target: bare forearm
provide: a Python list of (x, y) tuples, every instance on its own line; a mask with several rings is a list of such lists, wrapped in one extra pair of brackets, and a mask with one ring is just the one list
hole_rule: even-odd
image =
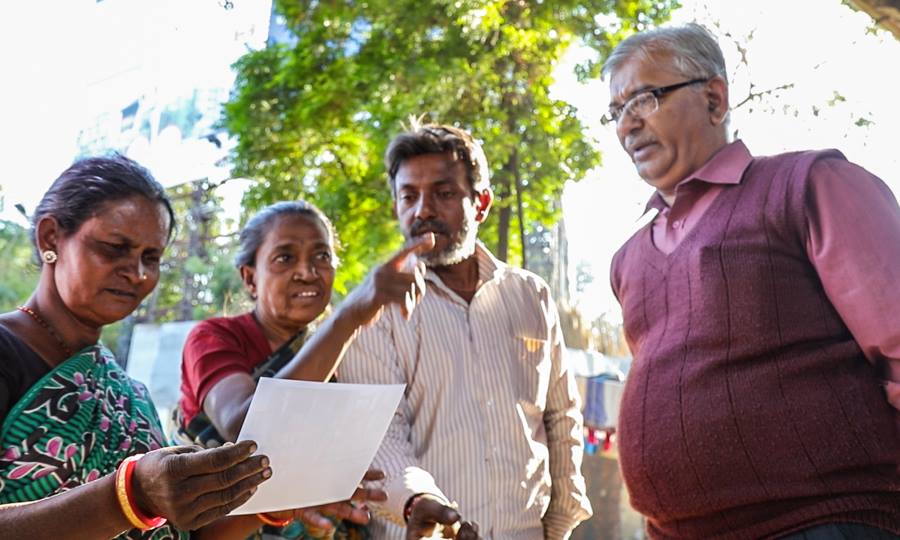
[(203, 401), (203, 410), (209, 418), (214, 426), (226, 441), (235, 441), (239, 433), (246, 415), (256, 387), (256, 382), (246, 373), (235, 373), (225, 377), (213, 386)]
[(227, 517), (219, 520), (192, 532), (191, 536), (192, 540), (243, 540), (247, 538), (261, 527), (261, 523), (254, 514), (246, 516), (239, 516)]
[[(334, 373), (356, 329), (360, 326), (351, 308), (339, 307), (332, 316), (327, 319), (293, 359), (276, 374), (277, 378), (322, 382), (329, 380)], [(236, 440), (248, 412), (256, 384), (247, 374), (235, 374), (220, 381), (209, 393), (204, 401), (204, 410), (218, 430), (226, 440)]]
[(213, 422), (216, 427), (227, 441), (235, 442), (240, 432), (242, 426), (247, 414), (252, 398), (252, 394), (245, 396), (238, 396), (235, 404), (229, 408), (229, 410), (222, 415), (222, 425), (220, 426)]
[(318, 329), (297, 355), (283, 369), (279, 371), (276, 377), (289, 379), (322, 382), (327, 381), (333, 376), (354, 333), (360, 326), (359, 317), (355, 311), (352, 299), (348, 298)]
[(125, 517), (118, 503), (115, 492), (115, 475), (109, 475), (98, 480), (51, 497), (30, 503), (19, 505), (7, 505), (0, 507), (0, 529), (5, 539), (48, 538), (65, 538), (73, 540), (93, 540), (99, 538), (111, 538), (130, 528), (130, 524)]

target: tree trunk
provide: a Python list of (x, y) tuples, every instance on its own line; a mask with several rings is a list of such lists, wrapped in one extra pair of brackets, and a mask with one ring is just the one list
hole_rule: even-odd
[(197, 255), (202, 249), (201, 233), (203, 193), (201, 182), (196, 182), (192, 184), (191, 201), (191, 207), (189, 211), (188, 230), (188, 241), (184, 266), (182, 270), (183, 274), (182, 298), (179, 303), (176, 320), (183, 321), (193, 320), (193, 303), (196, 293), (194, 283), (194, 276), (188, 263), (193, 255)]
[(527, 240), (525, 232), (522, 193), (523, 187), (521, 181), (521, 177), (518, 162), (518, 148), (514, 148), (513, 152), (510, 159), (510, 168), (512, 169), (516, 199), (516, 203), (517, 217), (521, 248), (521, 267), (527, 270)]
[(495, 191), (500, 202), (498, 210), (497, 243), (495, 254), (499, 260), (507, 262), (509, 254), (509, 236), (512, 214), (510, 206), (507, 203), (508, 197), (511, 193), (510, 185), (509, 162), (502, 169), (500, 174), (495, 178)]

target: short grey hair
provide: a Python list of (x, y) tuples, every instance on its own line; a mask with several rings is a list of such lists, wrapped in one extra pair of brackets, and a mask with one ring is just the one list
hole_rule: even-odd
[(708, 29), (696, 23), (690, 23), (680, 26), (661, 27), (631, 35), (616, 46), (602, 67), (602, 76), (611, 77), (626, 62), (636, 55), (647, 58), (653, 55), (663, 53), (671, 56), (672, 65), (678, 73), (689, 79), (702, 78), (710, 78), (719, 75), (727, 82), (727, 74), (724, 56), (716, 38)]

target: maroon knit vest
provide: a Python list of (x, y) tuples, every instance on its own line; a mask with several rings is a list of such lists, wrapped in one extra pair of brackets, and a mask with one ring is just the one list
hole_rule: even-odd
[(772, 538), (821, 523), (852, 522), (874, 525), (900, 534), (900, 441), (894, 409), (889, 406), (877, 376), (825, 294), (805, 251), (807, 232), (805, 210), (810, 165), (822, 156), (843, 158), (837, 151), (796, 153), (753, 159), (740, 184), (726, 187), (679, 246), (668, 256), (652, 246), (649, 224), (633, 236), (616, 254), (613, 264), (613, 286), (623, 307), (625, 330), (635, 358), (628, 378), (621, 408), (618, 438), (621, 468), (634, 508), (646, 515), (652, 538)]

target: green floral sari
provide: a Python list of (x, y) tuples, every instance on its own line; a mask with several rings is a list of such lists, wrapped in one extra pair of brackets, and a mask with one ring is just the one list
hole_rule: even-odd
[[(150, 451), (165, 445), (165, 440), (156, 411), (145, 387), (127, 376), (108, 349), (99, 344), (83, 350), (54, 368), (32, 387), (13, 407), (0, 428), (0, 504), (35, 501), (95, 480), (115, 471), (119, 463), (127, 456)], [(191, 535), (168, 524), (152, 531), (129, 530), (119, 535), (117, 539), (150, 540), (188, 539)]]

